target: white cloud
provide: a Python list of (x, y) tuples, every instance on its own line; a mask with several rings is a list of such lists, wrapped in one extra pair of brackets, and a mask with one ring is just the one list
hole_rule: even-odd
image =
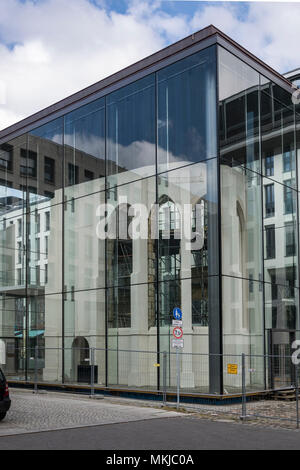
[(196, 13), (191, 23), (193, 29), (197, 30), (209, 24), (213, 24), (242, 45), (255, 55), (263, 60), (272, 67), (282, 73), (286, 72), (290, 69), (300, 67), (300, 61), (298, 51), (298, 36), (300, 16), (300, 4), (296, 3), (292, 4), (283, 2), (279, 3), (253, 2), (248, 4), (248, 12), (246, 17), (240, 15), (240, 7), (235, 3), (224, 3), (219, 5), (207, 6), (203, 12)]
[(182, 14), (171, 15), (163, 11), (164, 2), (130, 0), (126, 14), (108, 10), (109, 2), (102, 0), (98, 1), (98, 8), (87, 0), (42, 0), (38, 2), (28, 0), (22, 3), (17, 0), (0, 0), (0, 78), (6, 97), (1, 96), (0, 109), (0, 128), (3, 128), (22, 118), (71, 94), (189, 34), (209, 24), (213, 24), (272, 66), (282, 71), (297, 67), (300, 63), (298, 56), (297, 34), (300, 16), (300, 4), (277, 4), (257, 3), (249, 4), (249, 10), (246, 16), (241, 17), (239, 6), (235, 4), (199, 4), (199, 10), (192, 18), (187, 16), (186, 10), (182, 9)]
[(164, 39), (145, 22), (140, 21), (140, 16), (130, 13), (126, 14), (108, 13), (103, 9), (99, 9), (85, 0), (45, 0), (40, 3), (27, 2), (22, 4), (15, 0), (0, 0), (0, 24), (1, 38), (8, 44), (16, 44), (10, 48), (0, 44), (1, 83), (5, 84), (6, 92), (5, 104), (0, 104), (0, 129), (5, 127), (21, 117), (28, 115), (115, 72), (164, 46)]

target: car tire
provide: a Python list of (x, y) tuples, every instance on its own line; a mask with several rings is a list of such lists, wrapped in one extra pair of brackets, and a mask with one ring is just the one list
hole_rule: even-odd
[(0, 421), (1, 421), (5, 418), (6, 414), (6, 412), (0, 412)]

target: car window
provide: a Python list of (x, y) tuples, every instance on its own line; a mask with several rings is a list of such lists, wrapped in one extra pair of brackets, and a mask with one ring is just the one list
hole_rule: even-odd
[(1, 369), (0, 370), (0, 381), (4, 381), (5, 379), (4, 375)]

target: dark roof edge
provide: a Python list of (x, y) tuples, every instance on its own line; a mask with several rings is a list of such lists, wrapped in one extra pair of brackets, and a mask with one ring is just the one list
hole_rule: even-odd
[(97, 82), (31, 115), (19, 121), (0, 131), (0, 140), (2, 141), (13, 134), (20, 134), (23, 128), (25, 133), (28, 126), (32, 127), (35, 123), (39, 126), (38, 122), (52, 115), (54, 120), (56, 114), (64, 109), (81, 101), (110, 86), (154, 65), (192, 46), (215, 35), (216, 43), (218, 36), (235, 49), (236, 49), (266, 71), (267, 75), (271, 75), (290, 88), (291, 84), (288, 80), (276, 71), (252, 54), (213, 25), (209, 25), (201, 30), (190, 35), (156, 52)]

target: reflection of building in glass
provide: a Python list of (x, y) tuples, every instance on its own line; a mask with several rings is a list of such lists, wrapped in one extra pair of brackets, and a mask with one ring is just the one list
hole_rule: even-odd
[[(96, 347), (97, 380), (98, 384), (155, 388), (159, 386), (160, 372), (153, 364), (161, 361), (161, 351), (171, 351), (172, 309), (179, 306), (183, 312), (184, 346), (182, 360), (181, 386), (188, 390), (218, 392), (236, 387), (239, 379), (226, 374), (226, 363), (234, 363), (234, 354), (288, 353), (290, 338), (299, 330), (298, 261), (298, 108), (291, 101), (292, 88), (289, 81), (251, 55), (212, 26), (192, 36), (7, 129), (0, 132), (0, 255), (1, 263), (0, 290), (0, 337), (6, 344), (6, 371), (11, 377), (32, 379), (34, 347), (39, 346), (39, 375), (46, 381), (79, 382), (89, 359), (88, 347)], [(106, 203), (115, 209), (107, 218), (114, 217), (118, 231), (125, 213), (128, 222), (115, 239), (101, 240), (97, 235), (100, 205)], [(131, 209), (139, 202), (148, 210), (148, 232), (157, 228), (157, 238), (135, 239), (129, 236), (134, 217)], [(250, 361), (248, 384), (254, 388), (268, 386), (272, 372), (269, 363), (254, 355)], [(193, 236), (200, 230), (203, 242), (200, 248), (189, 249), (185, 239), (176, 237), (180, 224), (180, 209), (185, 205), (192, 207), (188, 224)], [(175, 386), (172, 354), (169, 358), (168, 383)], [(200, 229), (197, 225), (197, 207), (201, 208)]]

